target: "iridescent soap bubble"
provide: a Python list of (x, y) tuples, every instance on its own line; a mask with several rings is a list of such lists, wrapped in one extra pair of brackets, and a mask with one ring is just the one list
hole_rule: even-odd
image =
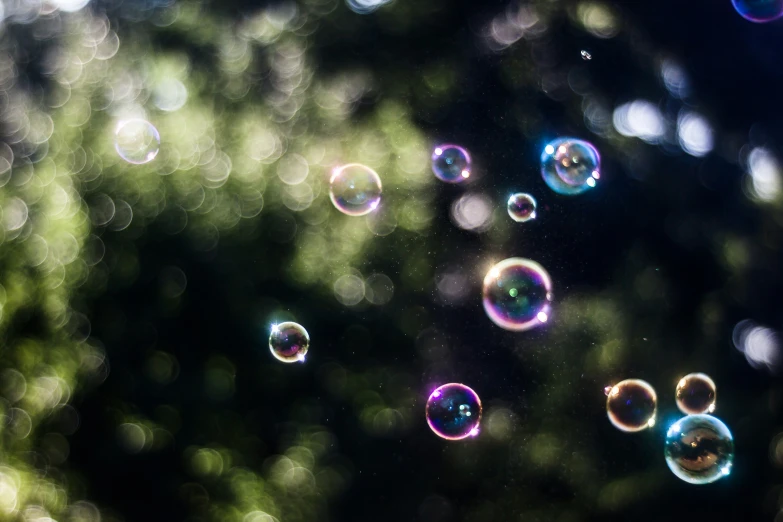
[(160, 147), (160, 136), (157, 130), (152, 124), (145, 120), (136, 118), (136, 119), (123, 120), (119, 122), (115, 131), (114, 142), (115, 149), (121, 158), (129, 163), (136, 164), (144, 164), (153, 160), (158, 154)]
[(459, 183), (466, 180), (470, 175), (471, 161), (468, 151), (457, 145), (445, 144), (436, 147), (433, 151), (432, 156), (432, 168), (433, 172), (437, 178), (445, 182), (452, 183)]
[(693, 484), (708, 484), (730, 474), (734, 455), (734, 444), (732, 434), (722, 421), (710, 415), (698, 414), (685, 416), (671, 426), (667, 432), (664, 453), (667, 464), (673, 473), (683, 481)]
[(380, 176), (369, 167), (359, 164), (348, 164), (335, 169), (330, 180), (330, 198), (335, 207), (344, 214), (351, 216), (360, 216), (368, 214), (377, 208), (380, 202), (382, 189)]
[(482, 413), (482, 406), (478, 395), (470, 388), (460, 383), (450, 383), (441, 386), (432, 392), (426, 404), (426, 416), (429, 426), (436, 435), (448, 440), (458, 440), (478, 434)]
[(510, 217), (517, 222), (525, 222), (535, 218), (536, 216), (537, 201), (530, 195), (525, 193), (516, 193), (511, 196), (507, 203), (507, 210)]
[(301, 362), (305, 361), (305, 356), (309, 348), (310, 340), (309, 335), (305, 328), (296, 322), (284, 322), (272, 326), (269, 341), (270, 352), (279, 360), (286, 363)]
[(486, 314), (497, 325), (507, 330), (516, 331), (528, 330), (546, 322), (549, 318), (552, 295), (551, 278), (544, 268), (536, 262), (522, 258), (509, 258), (493, 266), (485, 276), (483, 286), (483, 303)]
[(657, 396), (655, 391), (649, 383), (638, 379), (627, 379), (613, 386), (607, 396), (607, 414), (612, 424), (621, 431), (630, 432), (641, 431), (654, 425), (657, 407)]
[(711, 413), (715, 410), (716, 390), (716, 386), (713, 380), (705, 374), (701, 373), (692, 373), (682, 378), (679, 382), (676, 388), (676, 402), (679, 409), (686, 414), (692, 414)]
[(541, 173), (544, 180), (550, 188), (558, 194), (569, 195), (577, 195), (595, 186), (596, 180), (600, 178), (600, 157), (596, 149), (588, 142), (574, 138), (559, 138), (552, 141), (545, 146), (541, 156)]
[(732, 0), (732, 3), (737, 12), (744, 18), (752, 22), (761, 23), (769, 22), (777, 19), (783, 16), (783, 0)]

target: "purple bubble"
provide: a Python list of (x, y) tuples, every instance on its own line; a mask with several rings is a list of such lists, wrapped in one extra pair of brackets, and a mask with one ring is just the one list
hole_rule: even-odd
[(457, 145), (449, 144), (443, 144), (434, 148), (432, 155), (432, 168), (433, 172), (438, 179), (448, 183), (461, 183), (470, 177), (471, 159), (467, 150)]
[(552, 298), (552, 286), (550, 276), (542, 266), (532, 260), (521, 258), (509, 258), (493, 266), (485, 276), (483, 287), (483, 303), (486, 314), (497, 326), (512, 331), (524, 331), (538, 326), (548, 321), (550, 313), (550, 305)]
[(783, 16), (783, 0), (731, 0), (736, 11), (744, 18), (752, 22), (759, 23), (765, 23), (773, 21)]
[(469, 387), (459, 383), (450, 383), (441, 386), (432, 392), (426, 404), (426, 417), (429, 426), (436, 435), (447, 440), (460, 440), (470, 436), (477, 436), (482, 414), (482, 406), (478, 395)]
[(531, 195), (524, 193), (516, 193), (511, 196), (507, 203), (507, 210), (510, 217), (517, 222), (525, 222), (535, 218), (536, 214), (537, 202)]
[(299, 324), (294, 322), (285, 322), (272, 326), (269, 341), (270, 352), (279, 360), (287, 363), (300, 362), (304, 362), (306, 354), (309, 348), (310, 340), (309, 335), (305, 328)]

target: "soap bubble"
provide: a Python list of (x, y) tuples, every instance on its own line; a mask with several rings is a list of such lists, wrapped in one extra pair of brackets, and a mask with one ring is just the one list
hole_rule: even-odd
[(382, 189), (380, 177), (375, 171), (368, 167), (360, 164), (348, 164), (334, 170), (330, 180), (330, 198), (335, 207), (344, 214), (351, 216), (361, 216), (369, 213), (376, 209), (380, 202)]
[(732, 434), (723, 422), (710, 415), (698, 414), (696, 415), (687, 415), (672, 425), (667, 432), (664, 453), (667, 464), (673, 473), (683, 481), (693, 484), (707, 484), (722, 478), (730, 473), (734, 456), (734, 444)]
[(507, 203), (507, 210), (510, 217), (517, 222), (525, 222), (535, 218), (536, 216), (537, 201), (530, 195), (525, 193), (516, 193), (511, 196)]
[(532, 260), (521, 258), (509, 258), (493, 266), (485, 276), (483, 286), (483, 303), (486, 314), (497, 325), (507, 330), (516, 331), (528, 330), (546, 322), (549, 318), (552, 286), (550, 276), (542, 266)]
[(477, 435), (482, 413), (481, 401), (475, 391), (465, 385), (457, 383), (450, 383), (441, 386), (432, 392), (426, 404), (426, 416), (429, 426), (436, 435), (448, 440), (458, 440)]
[(114, 141), (115, 149), (121, 158), (129, 163), (136, 164), (144, 164), (153, 160), (158, 154), (160, 147), (160, 137), (158, 131), (152, 124), (145, 120), (141, 119), (130, 119), (119, 122), (115, 131)]
[(686, 414), (693, 414), (710, 413), (715, 410), (716, 390), (716, 386), (713, 380), (705, 374), (701, 373), (692, 373), (682, 378), (679, 382), (676, 388), (676, 402), (679, 409)]
[(635, 432), (654, 426), (657, 407), (657, 396), (655, 391), (649, 383), (638, 379), (627, 379), (613, 386), (607, 396), (607, 414), (612, 424), (621, 431)]
[(545, 146), (541, 156), (541, 171), (543, 179), (552, 190), (559, 194), (566, 195), (577, 195), (595, 186), (597, 181), (600, 177), (600, 156), (593, 145), (585, 141), (574, 138), (559, 138), (552, 141)]
[(270, 352), (279, 360), (286, 363), (301, 362), (305, 361), (305, 356), (309, 348), (310, 340), (309, 335), (305, 328), (299, 324), (294, 322), (283, 322), (272, 326), (269, 341)]
[(433, 172), (437, 178), (445, 182), (452, 183), (459, 183), (465, 181), (470, 175), (471, 161), (469, 153), (463, 148), (457, 145), (446, 144), (438, 146), (433, 150), (432, 157), (432, 168)]
[(769, 22), (777, 19), (783, 16), (783, 0), (732, 0), (732, 3), (737, 12), (744, 18), (752, 22), (761, 23)]

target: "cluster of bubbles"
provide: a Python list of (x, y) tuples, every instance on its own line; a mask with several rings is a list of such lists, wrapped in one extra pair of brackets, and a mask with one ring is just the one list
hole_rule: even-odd
[(340, 212), (350, 216), (362, 216), (368, 214), (377, 208), (380, 203), (382, 190), (381, 180), (379, 176), (373, 169), (361, 164), (353, 163), (336, 168), (333, 172), (329, 184), (329, 192), (332, 203)]
[(552, 284), (550, 276), (540, 264), (526, 258), (508, 258), (494, 265), (486, 274), (483, 284), (483, 306), (488, 317), (499, 327), (512, 331), (525, 331), (547, 322), (549, 317), (552, 298)]
[[(723, 422), (707, 413), (715, 410), (716, 388), (714, 381), (704, 373), (692, 373), (682, 378), (678, 383), (675, 394), (678, 408), (687, 415), (671, 425), (667, 432), (664, 449), (666, 463), (676, 477), (691, 484), (705, 484), (713, 482), (729, 474), (734, 456), (733, 436)], [(637, 379), (628, 379), (605, 389), (607, 397), (607, 414), (611, 423), (622, 432), (637, 432), (654, 426), (657, 407), (657, 396), (653, 387), (647, 382)]]
[(144, 164), (154, 160), (160, 149), (161, 140), (157, 129), (150, 123), (143, 119), (136, 118), (120, 121), (115, 129), (114, 142), (115, 150), (122, 159), (131, 164)]
[(272, 326), (269, 341), (269, 347), (272, 354), (275, 358), (285, 363), (304, 362), (307, 353), (309, 348), (310, 340), (309, 334), (303, 326), (295, 322), (283, 322)]
[(426, 404), (426, 418), (429, 426), (436, 435), (447, 440), (458, 440), (478, 435), (482, 412), (482, 407), (480, 399), (476, 392), (464, 384), (456, 383), (449, 383), (441, 386), (434, 390), (429, 397)]
[(591, 188), (595, 187), (597, 181), (600, 177), (600, 156), (596, 148), (589, 142), (575, 138), (565, 137), (551, 141), (545, 146), (541, 156), (541, 173), (545, 182), (554, 192), (564, 195), (575, 195), (580, 194)]
[(534, 197), (526, 193), (516, 193), (509, 197), (507, 204), (507, 211), (512, 220), (516, 222), (526, 222), (536, 218), (536, 213), (537, 203)]
[(736, 11), (744, 18), (752, 22), (759, 23), (764, 23), (773, 21), (783, 16), (783, 0), (731, 0)]
[(449, 183), (461, 183), (470, 177), (471, 159), (467, 150), (460, 146), (451, 144), (444, 144), (434, 148), (432, 155), (432, 170), (436, 177), (442, 181)]

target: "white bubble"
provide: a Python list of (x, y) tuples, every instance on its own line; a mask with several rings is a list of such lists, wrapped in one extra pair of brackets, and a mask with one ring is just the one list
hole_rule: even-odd
[(160, 146), (160, 136), (157, 130), (152, 124), (145, 120), (137, 118), (125, 120), (119, 122), (115, 131), (114, 141), (115, 149), (121, 158), (132, 164), (144, 164), (150, 162), (157, 156)]
[(169, 112), (173, 112), (183, 107), (187, 100), (188, 93), (187, 89), (181, 81), (173, 78), (168, 78), (158, 83), (153, 90), (153, 103), (158, 109)]

